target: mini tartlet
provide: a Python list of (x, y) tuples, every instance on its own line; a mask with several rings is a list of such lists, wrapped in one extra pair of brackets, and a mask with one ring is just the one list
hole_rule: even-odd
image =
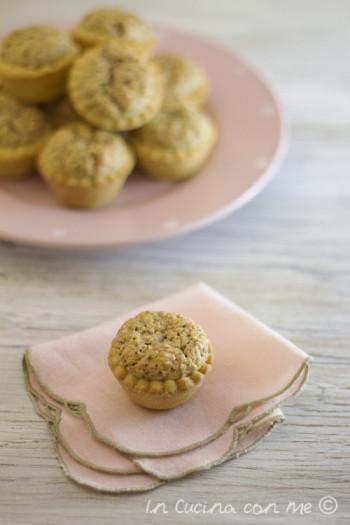
[(134, 166), (134, 155), (122, 137), (111, 133), (95, 129), (85, 124), (75, 123), (61, 128), (52, 134), (39, 156), (38, 161), (39, 171), (60, 202), (70, 207), (87, 208), (95, 208), (106, 205), (114, 199), (120, 191)]
[(159, 410), (173, 408), (188, 401), (201, 386), (211, 369), (212, 363), (212, 350), (210, 341), (202, 328), (193, 321), (181, 314), (170, 312), (157, 312), (145, 311), (126, 321), (120, 328), (112, 342), (108, 357), (108, 362), (112, 372), (132, 401), (143, 407)]
[(25, 106), (0, 90), (0, 179), (7, 179), (11, 180), (23, 178), (31, 174), (35, 166), (35, 161), (36, 157), (48, 136), (50, 129), (46, 118), (44, 112), (37, 108)]
[(179, 181), (195, 175), (205, 163), (217, 140), (217, 131), (212, 119), (205, 113), (189, 105), (163, 107), (150, 123), (130, 134), (130, 141), (136, 154), (139, 163), (146, 173), (156, 178), (175, 181)]
[(208, 80), (206, 75), (202, 68), (197, 64), (185, 58), (175, 54), (168, 53), (160, 55), (155, 59), (160, 68), (164, 78), (165, 90), (163, 105), (177, 105), (180, 103), (191, 103), (197, 106), (202, 105), (208, 93)]
[(163, 78), (158, 67), (153, 60), (144, 62), (128, 54), (121, 53), (118, 46), (112, 41), (100, 47), (94, 48), (88, 51), (76, 61), (70, 73), (68, 85), (69, 95), (75, 109), (82, 117), (95, 126), (112, 131), (123, 131), (132, 129), (142, 126), (152, 119), (161, 106), (163, 95)]
[(66, 80), (69, 69), (78, 55), (79, 49), (69, 36), (53, 27), (43, 26), (35, 26), (16, 30), (3, 39), (0, 45), (0, 77), (4, 87), (11, 95), (24, 102), (35, 103), (42, 103), (51, 101), (63, 95), (65, 91)]
[(128, 52), (138, 57), (149, 58), (156, 45), (156, 38), (150, 27), (142, 20), (137, 16), (126, 11), (114, 8), (102, 8), (87, 13), (78, 25), (72, 31), (73, 38), (81, 45), (85, 48), (102, 44), (112, 39), (120, 50)]

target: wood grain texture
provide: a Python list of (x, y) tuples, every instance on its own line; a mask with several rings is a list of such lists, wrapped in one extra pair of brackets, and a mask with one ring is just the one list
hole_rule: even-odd
[[(262, 70), (273, 83), (285, 109), (290, 125), (290, 147), (286, 161), (276, 179), (256, 200), (232, 216), (204, 230), (174, 240), (102, 253), (63, 253), (0, 244), (0, 422), (0, 525), (126, 524), (211, 524), (240, 523), (277, 524), (348, 524), (350, 516), (350, 419), (349, 415), (350, 349), (350, 194), (349, 171), (350, 106), (349, 31), (350, 3), (346, 0), (285, 0), (279, 3), (274, 0), (175, 0), (119, 1), (151, 18), (207, 34), (242, 54)], [(314, 358), (310, 379), (301, 395), (286, 406), (287, 422), (247, 456), (212, 471), (170, 484), (151, 493), (129, 496), (100, 495), (69, 482), (59, 468), (44, 423), (36, 416), (23, 388), (20, 362), (23, 351), (29, 345), (80, 329), (198, 281), (202, 279), (307, 350)], [(45, 19), (73, 18), (97, 1), (0, 0), (0, 30)], [(176, 514), (174, 506), (181, 497), (188, 502), (231, 503), (238, 512), (230, 515)], [(245, 515), (242, 509), (246, 503), (275, 504), (280, 514)], [(317, 501), (328, 494), (338, 499), (339, 510), (330, 517), (320, 514)], [(312, 513), (302, 516), (284, 510), (289, 502), (313, 504)], [(168, 514), (146, 515), (147, 499), (168, 504)]]

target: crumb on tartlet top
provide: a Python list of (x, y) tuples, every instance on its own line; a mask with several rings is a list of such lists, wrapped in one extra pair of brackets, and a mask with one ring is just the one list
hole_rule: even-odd
[(157, 381), (176, 380), (190, 375), (200, 369), (207, 362), (211, 349), (211, 345), (203, 329), (192, 320), (179, 313), (145, 311), (125, 322), (119, 330), (112, 343), (111, 353), (118, 360), (118, 364), (135, 377), (149, 381)]
[(185, 105), (163, 107), (162, 109), (151, 121), (141, 128), (134, 131), (132, 135), (133, 140), (146, 146), (153, 147), (159, 149), (172, 150), (190, 149), (203, 146), (201, 145), (211, 139), (213, 131), (212, 123), (206, 114), (195, 108), (189, 105)]
[(197, 104), (202, 103), (208, 91), (208, 81), (205, 73), (199, 65), (181, 56), (171, 53), (165, 53), (156, 57), (156, 61), (160, 68), (163, 75), (165, 87), (165, 95), (163, 104), (170, 105), (178, 104), (182, 102), (187, 102)]
[(152, 31), (146, 23), (137, 16), (132, 13), (127, 12), (120, 9), (112, 8), (101, 8), (86, 14), (77, 27), (87, 32), (89, 32), (101, 37), (122, 38), (127, 38), (131, 40), (143, 42), (142, 41), (153, 37)]
[(157, 65), (152, 60), (144, 62), (126, 52), (121, 52), (115, 42), (111, 41), (102, 46), (90, 50), (77, 60), (72, 69), (69, 81), (69, 94), (75, 108), (82, 116), (93, 124), (110, 130), (127, 130), (143, 125), (152, 118), (161, 105), (163, 94), (163, 83), (161, 74)]
[(118, 175), (118, 170), (126, 165), (132, 165), (134, 161), (132, 152), (121, 136), (94, 128), (84, 123), (73, 123), (58, 129), (50, 138), (39, 158), (39, 162), (47, 177), (55, 179), (60, 178), (69, 181), (74, 181), (78, 184), (89, 181), (96, 184), (115, 179)]
[(0, 148), (13, 148), (33, 145), (42, 140), (44, 135), (48, 132), (49, 128), (44, 112), (37, 108), (24, 105), (14, 99), (10, 96), (0, 91)]
[(53, 27), (47, 26), (34, 26), (15, 30), (8, 34), (2, 41), (0, 47), (0, 61), (7, 65), (27, 70), (39, 70), (50, 66), (54, 66), (68, 57), (77, 53), (78, 48), (71, 39), (69, 35)]

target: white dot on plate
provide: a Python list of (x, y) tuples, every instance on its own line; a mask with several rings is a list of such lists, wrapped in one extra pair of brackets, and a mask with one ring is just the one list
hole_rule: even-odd
[(61, 238), (65, 236), (66, 234), (66, 230), (58, 227), (59, 228), (54, 228), (52, 231), (52, 235), (57, 238)]
[(169, 220), (164, 223), (164, 227), (167, 229), (172, 229), (176, 228), (178, 224), (176, 220)]
[(262, 170), (266, 168), (268, 163), (266, 159), (262, 157), (255, 159), (254, 165), (257, 170)]

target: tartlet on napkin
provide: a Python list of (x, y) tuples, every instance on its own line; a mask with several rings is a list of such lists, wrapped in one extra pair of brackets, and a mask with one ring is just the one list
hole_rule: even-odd
[(173, 408), (188, 401), (197, 391), (201, 387), (212, 367), (212, 351), (210, 342), (202, 328), (190, 319), (178, 313), (145, 311), (126, 321), (118, 331), (112, 342), (108, 357), (108, 362), (111, 370), (132, 401), (143, 407), (160, 410)]
[[(281, 420), (282, 414), (275, 411), (280, 403), (298, 391), (306, 379), (308, 367), (308, 355), (204, 284), (198, 284), (181, 292), (136, 310), (114, 320), (77, 334), (31, 348), (25, 355), (25, 367), (35, 388), (45, 401), (55, 407), (59, 421), (56, 425), (55, 436), (59, 444), (58, 453), (68, 475), (80, 483), (107, 491), (143, 490), (157, 486), (162, 481), (181, 477), (191, 472), (208, 468), (235, 456), (239, 450), (245, 450), (247, 440), (257, 441), (275, 424)], [(107, 356), (111, 340), (117, 330), (126, 319), (145, 309), (178, 311), (191, 318), (202, 326), (213, 344), (215, 355), (215, 367), (200, 391), (187, 404), (168, 411), (155, 412), (136, 406), (128, 399), (108, 368)], [(106, 473), (109, 467), (107, 457), (96, 450), (95, 446), (108, 448), (108, 454), (119, 454), (124, 462), (126, 454), (129, 460), (151, 478), (146, 481), (142, 478), (136, 486), (134, 477), (141, 474), (118, 474), (118, 469), (123, 464), (116, 459), (110, 465), (117, 473)], [(125, 478), (123, 487), (109, 478), (115, 476)], [(62, 444), (67, 442), (76, 453), (73, 457)], [(98, 481), (91, 465), (101, 466)], [(78, 440), (88, 443), (89, 438), (91, 443), (77, 450)], [(127, 480), (130, 476), (133, 480), (130, 486)]]

